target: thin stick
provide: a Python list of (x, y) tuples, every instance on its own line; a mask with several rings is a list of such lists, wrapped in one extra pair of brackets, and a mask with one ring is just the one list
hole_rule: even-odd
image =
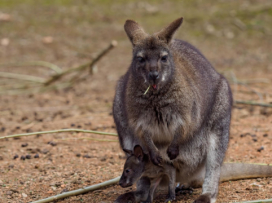
[(260, 103), (255, 102), (251, 101), (247, 101), (235, 100), (234, 103), (237, 104), (241, 104), (252, 105), (257, 106), (268, 107), (272, 108), (272, 104)]
[(32, 202), (33, 203), (45, 203), (61, 199), (68, 197), (77, 195), (89, 192), (90, 191), (96, 190), (101, 188), (102, 187), (118, 183), (119, 179), (120, 181), (120, 176), (113, 179), (106, 181), (105, 182), (90, 186), (75, 190), (67, 192), (54, 196), (49, 197), (45, 199), (39, 200)]
[(272, 199), (268, 199), (264, 200), (255, 200), (251, 201), (239, 202), (240, 203), (271, 203), (272, 201)]
[(44, 79), (39, 77), (27, 75), (22, 74), (18, 74), (6, 72), (0, 72), (0, 77), (10, 78), (15, 79), (25, 80), (34, 82), (39, 83), (44, 83), (45, 81)]
[(58, 130), (46, 131), (37, 132), (27, 133), (11, 135), (2, 137), (0, 137), (0, 141), (2, 139), (9, 138), (18, 137), (34, 135), (43, 134), (59, 133), (64, 132), (77, 132), (88, 133), (97, 134), (113, 136), (117, 136), (117, 134), (113, 133), (109, 133), (97, 131), (88, 130), (76, 129), (62, 129)]
[(145, 96), (146, 94), (150, 88), (150, 84), (149, 86), (145, 92), (144, 93)]
[(95, 58), (90, 62), (87, 63), (74, 68), (71, 68), (59, 74), (57, 74), (48, 79), (45, 83), (46, 87), (47, 86), (59, 79), (68, 74), (77, 71), (81, 71), (86, 69), (87, 68), (92, 66), (109, 51), (116, 46), (117, 46), (117, 42), (116, 41), (112, 41), (108, 47), (104, 50)]
[(0, 64), (0, 66), (41, 66), (46, 67), (51, 69), (57, 73), (61, 73), (62, 71), (62, 69), (58, 66), (54, 64), (44, 61), (28, 61), (30, 62), (14, 63), (4, 64)]
[(86, 137), (82, 137), (80, 138), (71, 138), (57, 139), (54, 140), (73, 140), (82, 139), (91, 140), (105, 142), (118, 142), (118, 140), (101, 139), (91, 138)]

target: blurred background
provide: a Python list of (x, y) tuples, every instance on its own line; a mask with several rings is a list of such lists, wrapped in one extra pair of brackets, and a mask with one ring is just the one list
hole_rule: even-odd
[[(217, 70), (229, 80), (236, 101), (252, 101), (268, 105), (268, 107), (239, 104), (234, 105), (231, 132), (231, 142), (226, 161), (234, 161), (272, 163), (271, 134), (272, 112), (270, 106), (272, 102), (272, 59), (271, 55), (272, 45), (272, 0), (193, 0), (189, 1), (173, 0), (153, 0), (149, 1), (129, 0), (23, 0), (0, 0), (0, 137), (7, 135), (68, 128), (88, 129), (116, 133), (111, 108), (117, 80), (128, 69), (131, 59), (131, 45), (122, 27), (127, 19), (134, 19), (149, 33), (157, 32), (177, 18), (184, 17), (183, 23), (175, 38), (186, 40), (195, 46), (204, 54)], [(80, 133), (56, 133), (46, 135), (0, 140), (0, 185), (3, 189), (0, 193), (0, 201), (5, 202), (28, 202), (84, 186), (101, 182), (120, 175), (123, 167), (124, 158), (116, 137), (88, 135), (91, 139), (105, 139), (101, 141), (84, 139), (87, 135)], [(261, 190), (253, 190), (252, 182), (236, 182), (223, 184), (219, 194), (218, 202), (269, 198), (272, 190), (267, 183), (270, 179), (261, 179), (257, 184), (264, 183)], [(117, 186), (102, 191), (70, 198), (59, 202), (110, 202), (126, 191)], [(115, 39), (119, 44), (113, 48), (94, 65), (79, 72), (72, 72), (46, 86), (45, 81), (67, 70), (89, 63), (107, 47)], [(179, 197), (178, 201), (191, 202), (202, 190), (196, 190), (192, 196)], [(31, 155), (30, 159), (22, 160), (21, 156)], [(33, 159), (37, 153), (39, 158)], [(239, 195), (238, 190), (244, 192)], [(16, 154), (18, 158), (13, 159)]]

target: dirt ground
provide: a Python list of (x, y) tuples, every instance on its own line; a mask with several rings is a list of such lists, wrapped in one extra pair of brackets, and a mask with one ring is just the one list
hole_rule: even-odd
[[(254, 101), (263, 103), (272, 104), (272, 59), (271, 55), (272, 39), (272, 2), (268, 0), (248, 1), (199, 1), (152, 1), (148, 3), (140, 1), (90, 1), (72, 1), (66, 0), (46, 1), (26, 0), (24, 4), (14, 0), (0, 1), (0, 71), (25, 74), (47, 78), (54, 73), (46, 68), (34, 66), (18, 66), (6, 64), (41, 60), (56, 64), (64, 69), (86, 63), (114, 39), (118, 41), (118, 46), (98, 62), (95, 73), (72, 87), (39, 93), (25, 93), (16, 86), (24, 83), (19, 80), (0, 78), (0, 137), (20, 133), (43, 131), (67, 128), (74, 128), (116, 133), (112, 115), (112, 103), (117, 80), (128, 68), (131, 58), (131, 45), (123, 30), (123, 25), (126, 19), (136, 19), (149, 32), (156, 32), (178, 17), (183, 16), (184, 22), (176, 37), (190, 42), (201, 50), (204, 55), (209, 59), (216, 69), (227, 77), (233, 90), (234, 100)], [(34, 135), (15, 139), (0, 139), (0, 202), (7, 203), (30, 202), (87, 186), (103, 182), (121, 175), (125, 156), (119, 146), (117, 137), (79, 133), (57, 133), (38, 136)], [(264, 163), (272, 164), (272, 108), (235, 104), (233, 108), (229, 148), (225, 160), (227, 162)], [(272, 198), (272, 178), (259, 178), (248, 180), (232, 181), (221, 183), (217, 202), (223, 203)], [(93, 202), (112, 202), (121, 194), (134, 189), (134, 187), (124, 189), (117, 185), (113, 185), (106, 188), (56, 201), (60, 203)], [(177, 195), (177, 202), (191, 202), (201, 193), (201, 189), (195, 189), (192, 195)], [(163, 202), (165, 197), (161, 194), (154, 202)], [(105, 140), (103, 141), (91, 140), (87, 138)], [(30, 158), (23, 160), (22, 156)]]

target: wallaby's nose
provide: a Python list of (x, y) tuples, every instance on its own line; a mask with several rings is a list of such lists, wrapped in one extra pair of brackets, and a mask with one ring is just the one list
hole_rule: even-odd
[(154, 80), (154, 81), (159, 78), (159, 73), (156, 71), (150, 71), (148, 75), (149, 77), (149, 79)]

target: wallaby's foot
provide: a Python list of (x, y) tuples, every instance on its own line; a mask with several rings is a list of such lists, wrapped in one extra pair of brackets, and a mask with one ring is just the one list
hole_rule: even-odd
[(184, 187), (184, 185), (177, 187), (175, 189), (176, 194), (192, 194), (193, 192), (193, 188), (189, 187), (188, 188)]
[(161, 166), (162, 160), (162, 158), (159, 151), (158, 151), (154, 153), (150, 153), (150, 157), (152, 162), (153, 162), (153, 164), (160, 166)]
[(168, 203), (170, 201), (171, 202), (175, 200), (176, 198), (175, 199), (175, 194), (171, 194), (173, 195), (168, 195), (168, 197), (165, 201), (165, 203)]
[(118, 197), (114, 202), (115, 203), (136, 203), (135, 195), (134, 192), (130, 192), (123, 194)]
[(169, 156), (170, 160), (172, 160), (176, 158), (179, 154), (179, 146), (177, 145), (170, 145), (167, 150), (168, 158)]
[(199, 196), (193, 203), (211, 203), (211, 199), (209, 194), (203, 194)]

